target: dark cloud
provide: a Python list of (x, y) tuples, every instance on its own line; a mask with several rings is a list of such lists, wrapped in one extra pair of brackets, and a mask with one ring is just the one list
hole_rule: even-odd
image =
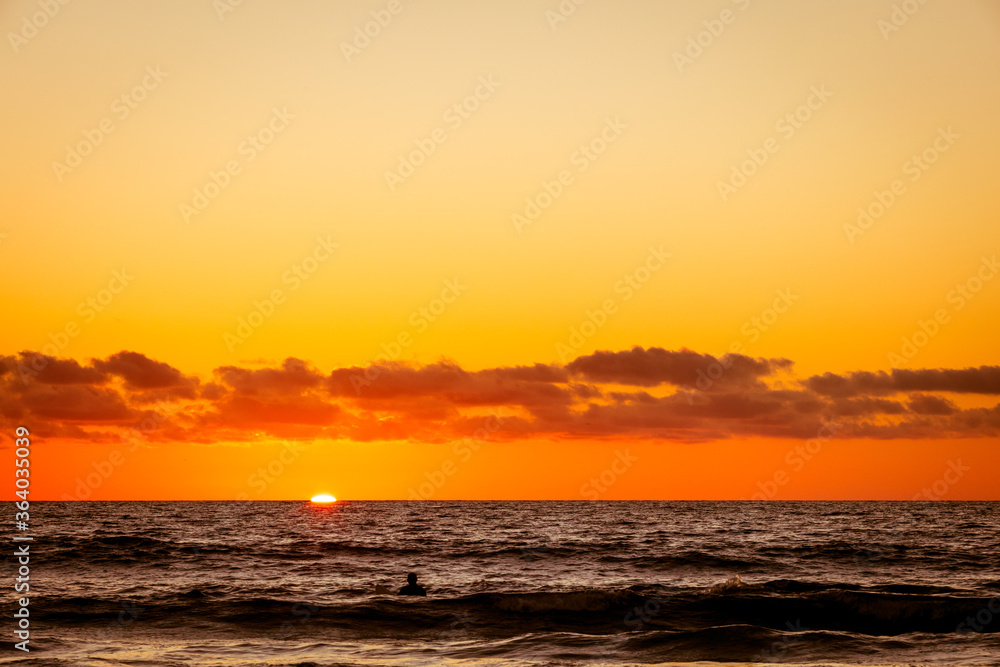
[(215, 374), (221, 382), (235, 390), (237, 394), (254, 395), (259, 393), (276, 394), (300, 394), (305, 391), (319, 386), (323, 382), (324, 376), (304, 361), (293, 357), (286, 358), (280, 368), (266, 368), (253, 370), (232, 366), (226, 366), (215, 369)]
[(893, 371), (892, 376), (895, 388), (901, 391), (942, 391), (960, 393), (991, 394), (1000, 394), (1000, 366), (981, 366), (977, 368), (953, 369), (928, 369), (918, 370), (898, 369)]
[(896, 369), (891, 372), (855, 372), (844, 375), (827, 373), (810, 377), (804, 383), (817, 394), (834, 397), (846, 397), (864, 395), (884, 395), (902, 392), (920, 391), (925, 392), (936, 391), (984, 394), (1000, 394), (1000, 366), (982, 366), (978, 368), (954, 369), (922, 369), (918, 370)]
[(33, 385), (31, 389), (22, 395), (21, 403), (32, 416), (39, 419), (69, 422), (120, 422), (131, 419), (133, 414), (116, 391), (101, 387), (74, 385)]
[(600, 351), (575, 359), (566, 366), (567, 370), (590, 381), (650, 387), (662, 384), (697, 387), (732, 384), (739, 385), (755, 385), (760, 378), (791, 368), (792, 362), (786, 359), (756, 359), (738, 354), (727, 354), (720, 358), (683, 349), (676, 351), (654, 348), (644, 349), (638, 346), (626, 351)]
[(185, 377), (180, 371), (165, 363), (153, 360), (140, 353), (128, 351), (124, 351), (111, 355), (106, 360), (93, 359), (92, 366), (99, 372), (118, 376), (124, 379), (129, 386), (138, 389), (162, 389), (180, 387), (190, 387), (197, 382), (193, 379)]
[(931, 395), (918, 394), (910, 397), (908, 406), (910, 411), (916, 414), (923, 415), (950, 415), (958, 411), (957, 406), (947, 399)]
[(815, 393), (824, 396), (842, 398), (863, 395), (881, 395), (893, 393), (892, 380), (890, 376), (884, 372), (856, 372), (844, 376), (828, 373), (821, 375), (812, 376), (805, 381), (806, 386)]
[(791, 369), (792, 361), (731, 354), (720, 357), (688, 351), (638, 347), (621, 352), (603, 351), (579, 357), (565, 366), (546, 364), (467, 370), (448, 360), (421, 366), (402, 363), (338, 368), (326, 375), (305, 360), (289, 357), (277, 366), (226, 365), (214, 369), (212, 381), (203, 383), (172, 366), (129, 350), (84, 364), (25, 351), (16, 356), (0, 356), (0, 423), (6, 427), (27, 422), (45, 437), (100, 441), (138, 436), (161, 443), (176, 441), (205, 442), (254, 441), (266, 438), (380, 440), (450, 442), (466, 438), (503, 413), (501, 427), (488, 431), (492, 441), (520, 439), (610, 439), (633, 438), (685, 442), (754, 437), (813, 438), (824, 423), (836, 420), (840, 437), (897, 438), (983, 437), (1000, 435), (1000, 408), (963, 408), (945, 394), (999, 394), (998, 367), (907, 370), (816, 375), (801, 381), (776, 376)]
[(89, 385), (106, 383), (108, 377), (105, 373), (95, 368), (81, 365), (74, 359), (60, 359), (30, 351), (21, 351), (17, 362), (12, 370), (25, 385), (35, 382), (43, 384), (61, 385), (66, 384), (80, 384)]
[(887, 399), (866, 397), (860, 398), (838, 398), (833, 403), (835, 415), (843, 417), (854, 417), (881, 414), (898, 415), (906, 413), (906, 408), (901, 403)]
[(378, 366), (342, 368), (334, 371), (329, 376), (328, 387), (331, 395), (369, 403), (396, 400), (408, 401), (416, 397), (435, 396), (457, 406), (519, 405), (529, 408), (569, 404), (573, 399), (573, 390), (561, 385), (569, 377), (561, 369), (545, 366), (500, 368), (469, 372), (451, 362), (442, 361), (431, 365), (416, 367), (395, 363)]

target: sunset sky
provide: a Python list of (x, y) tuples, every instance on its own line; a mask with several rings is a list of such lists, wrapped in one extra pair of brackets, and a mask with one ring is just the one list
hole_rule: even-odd
[(200, 0), (159, 3), (13, 1), (0, 4), (5, 44), (0, 73), (9, 101), (0, 110), (0, 179), (5, 207), (0, 226), (0, 412), (4, 468), (13, 480), (13, 433), (18, 425), (32, 430), (32, 499), (299, 499), (325, 492), (352, 499), (882, 499), (999, 499), (1000, 325), (1000, 6), (990, 0), (917, 3), (898, 0), (634, 2), (515, 0), (484, 5), (450, 0), (273, 3)]

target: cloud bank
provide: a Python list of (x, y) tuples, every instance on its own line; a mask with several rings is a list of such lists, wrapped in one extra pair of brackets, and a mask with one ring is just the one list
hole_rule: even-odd
[(140, 433), (144, 439), (161, 442), (243, 442), (270, 438), (303, 439), (397, 440), (419, 442), (446, 442), (468, 437), (491, 416), (503, 415), (503, 427), (490, 436), (495, 441), (526, 439), (638, 439), (686, 442), (753, 437), (810, 438), (828, 421), (838, 424), (838, 437), (929, 439), (996, 436), (1000, 431), (1000, 401), (991, 407), (960, 407), (965, 398), (979, 394), (979, 403), (992, 403), (1000, 394), (1000, 366), (956, 369), (909, 369), (795, 377), (792, 360), (731, 354), (717, 357), (688, 350), (636, 347), (629, 350), (593, 352), (562, 365), (542, 364), (467, 370), (448, 360), (422, 366), (398, 363), (337, 368), (325, 373), (303, 359), (287, 358), (279, 365), (220, 366), (207, 378), (199, 378), (136, 351), (122, 351), (108, 357), (81, 362), (28, 351), (0, 357), (0, 419), (9, 433), (17, 425), (28, 425), (37, 436), (95, 442), (117, 442)]

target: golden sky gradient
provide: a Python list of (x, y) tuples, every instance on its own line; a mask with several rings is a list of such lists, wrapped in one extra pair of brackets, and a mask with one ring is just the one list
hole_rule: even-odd
[[(514, 1), (481, 5), (447, 0), (277, 3), (194, 0), (166, 3), (15, 1), (0, 4), (6, 44), (0, 74), (10, 101), (0, 109), (0, 174), (6, 207), (1, 226), (0, 414), (6, 445), (21, 423), (39, 435), (32, 486), (42, 498), (60, 499), (118, 449), (126, 460), (90, 491), (93, 498), (302, 498), (325, 491), (347, 498), (405, 498), (452, 457), (457, 467), (432, 498), (574, 498), (627, 447), (637, 457), (600, 498), (745, 498), (784, 467), (787, 450), (815, 436), (817, 419), (840, 417), (849, 424), (772, 496), (779, 498), (912, 498), (959, 460), (970, 467), (942, 498), (1000, 498), (996, 492), (1000, 291), (997, 175), (1000, 165), (1000, 10), (989, 0), (949, 2), (602, 2)], [(368, 368), (381, 353), (422, 379), (446, 360), (462, 386), (432, 382), (375, 400), (335, 387), (338, 370)], [(644, 355), (698, 353), (697, 364), (677, 355), (644, 385), (566, 369), (599, 351), (627, 355), (637, 345)], [(765, 364), (768, 371), (722, 380), (698, 397), (706, 411), (695, 424), (685, 420), (683, 387), (728, 352)], [(451, 449), (487, 411), (506, 407), (517, 415), (465, 463)], [(845, 396), (816, 385), (825, 372), (849, 379), (858, 371), (891, 379)], [(250, 478), (289, 444), (305, 447), (263, 491)], [(66, 359), (27, 379), (17, 369), (37, 354)], [(308, 384), (275, 387), (296, 359)], [(731, 401), (759, 399), (775, 412), (738, 413)], [(516, 367), (545, 368), (559, 378), (514, 378)], [(925, 373), (915, 384), (895, 380), (894, 368)], [(152, 410), (168, 414), (151, 432), (139, 426)], [(584, 420), (587, 409), (603, 410), (600, 429)], [(511, 393), (492, 396), (479, 383), (493, 382)], [(139, 428), (141, 445), (122, 442)]]

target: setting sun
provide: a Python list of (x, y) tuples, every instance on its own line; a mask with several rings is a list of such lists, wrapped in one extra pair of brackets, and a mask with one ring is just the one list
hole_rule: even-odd
[(314, 496), (310, 500), (310, 502), (315, 503), (331, 503), (336, 502), (337, 498), (332, 495), (328, 494), (319, 494)]

